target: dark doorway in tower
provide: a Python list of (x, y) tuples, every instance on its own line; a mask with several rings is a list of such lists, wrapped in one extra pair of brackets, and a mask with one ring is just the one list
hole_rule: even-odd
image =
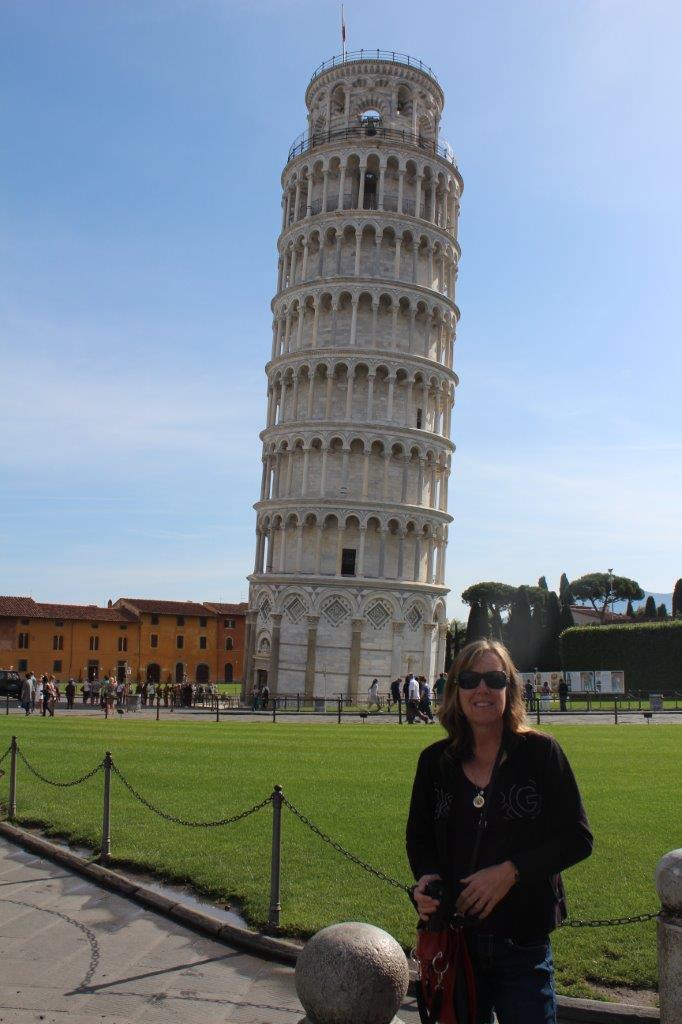
[(175, 669), (175, 684), (183, 684), (185, 675), (184, 663), (177, 663)]
[(372, 172), (365, 172), (365, 182), (363, 204), (363, 209), (375, 210), (377, 207), (377, 176)]
[(147, 665), (146, 678), (147, 683), (152, 683), (156, 685), (160, 684), (160, 666), (156, 663), (151, 663)]
[(88, 663), (87, 670), (88, 680), (92, 681), (99, 678), (99, 662), (96, 660), (89, 660)]
[(208, 684), (209, 680), (209, 666), (205, 664), (198, 664), (196, 671), (196, 683), (199, 684), (204, 685)]
[(227, 662), (224, 667), (224, 680), (227, 684), (233, 682), (233, 665)]
[(355, 576), (356, 572), (356, 549), (342, 549), (341, 574), (343, 576)]
[(266, 685), (268, 680), (268, 671), (260, 668), (257, 672), (257, 684), (259, 689)]

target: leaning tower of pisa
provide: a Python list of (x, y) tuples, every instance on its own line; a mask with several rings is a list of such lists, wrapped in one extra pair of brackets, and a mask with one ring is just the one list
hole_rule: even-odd
[(271, 355), (267, 365), (267, 421), (261, 434), (263, 470), (257, 513), (255, 566), (251, 575), (246, 633), (245, 686), (267, 680), (273, 694), (363, 697), (375, 675), (384, 689), (392, 678), (413, 671), (431, 678), (444, 664), (446, 626), (444, 573), (448, 530), (447, 494), (452, 451), (450, 428), (454, 394), (453, 345), (458, 314), (455, 291), (459, 253), (456, 227), (463, 183), (450, 148), (438, 139), (444, 96), (433, 72), (418, 60), (388, 51), (360, 51), (327, 61), (314, 72), (306, 91), (307, 131), (291, 146), (282, 175), (282, 214)]

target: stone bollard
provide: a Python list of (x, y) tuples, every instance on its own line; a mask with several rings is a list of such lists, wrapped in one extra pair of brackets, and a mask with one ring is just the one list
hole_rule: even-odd
[(307, 1015), (299, 1024), (400, 1024), (397, 1014), (408, 987), (409, 971), (405, 954), (394, 938), (383, 930), (369, 924), (352, 922), (332, 925), (321, 930), (306, 944), (296, 963), (295, 980), (298, 997)]
[(662, 908), (657, 921), (657, 931), (659, 979), (660, 1024), (678, 1024), (682, 1019), (682, 847), (663, 856), (656, 867), (655, 881)]

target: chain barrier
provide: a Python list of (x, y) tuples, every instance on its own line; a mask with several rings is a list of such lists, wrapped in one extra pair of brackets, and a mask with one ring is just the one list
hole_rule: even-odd
[(59, 788), (70, 788), (81, 784), (98, 773), (103, 769), (103, 763), (101, 762), (88, 772), (82, 776), (72, 781), (63, 782), (50, 779), (37, 770), (27, 759), (19, 747), (17, 745), (17, 754), (28, 770), (41, 781), (49, 785)]
[(0, 757), (0, 765), (4, 762), (11, 752), (12, 747), (11, 744), (10, 745), (7, 749)]
[(339, 843), (326, 834), (283, 795), (282, 802), (295, 816), (324, 842), (330, 846), (344, 857), (372, 875), (409, 895), (411, 891), (410, 887), (391, 877), (346, 849)]
[(654, 912), (608, 919), (575, 920), (569, 919), (563, 922), (560, 927), (567, 928), (587, 928), (610, 927), (646, 922), (658, 918), (658, 913)]
[(164, 811), (154, 805), (139, 793), (128, 781), (114, 762), (112, 760), (112, 770), (131, 795), (150, 811), (167, 821), (192, 828), (213, 828), (233, 824), (259, 811), (272, 802), (272, 794), (268, 795), (264, 800), (237, 814), (227, 818), (211, 821), (200, 821), (184, 819)]

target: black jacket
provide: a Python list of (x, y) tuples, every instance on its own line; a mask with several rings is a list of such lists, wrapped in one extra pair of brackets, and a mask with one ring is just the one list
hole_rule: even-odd
[[(520, 879), (481, 925), (488, 931), (519, 940), (546, 934), (558, 923), (558, 907), (564, 895), (558, 873), (590, 855), (593, 841), (573, 772), (560, 746), (548, 735), (533, 732), (504, 735), (505, 756), (498, 769), (476, 870), (510, 859), (518, 869)], [(407, 826), (407, 853), (415, 880), (426, 874), (440, 874), (454, 902), (461, 887), (460, 879), (468, 873), (477, 815), (470, 806), (475, 791), (463, 774), (460, 760), (453, 754), (449, 738), (427, 747), (419, 757)]]

